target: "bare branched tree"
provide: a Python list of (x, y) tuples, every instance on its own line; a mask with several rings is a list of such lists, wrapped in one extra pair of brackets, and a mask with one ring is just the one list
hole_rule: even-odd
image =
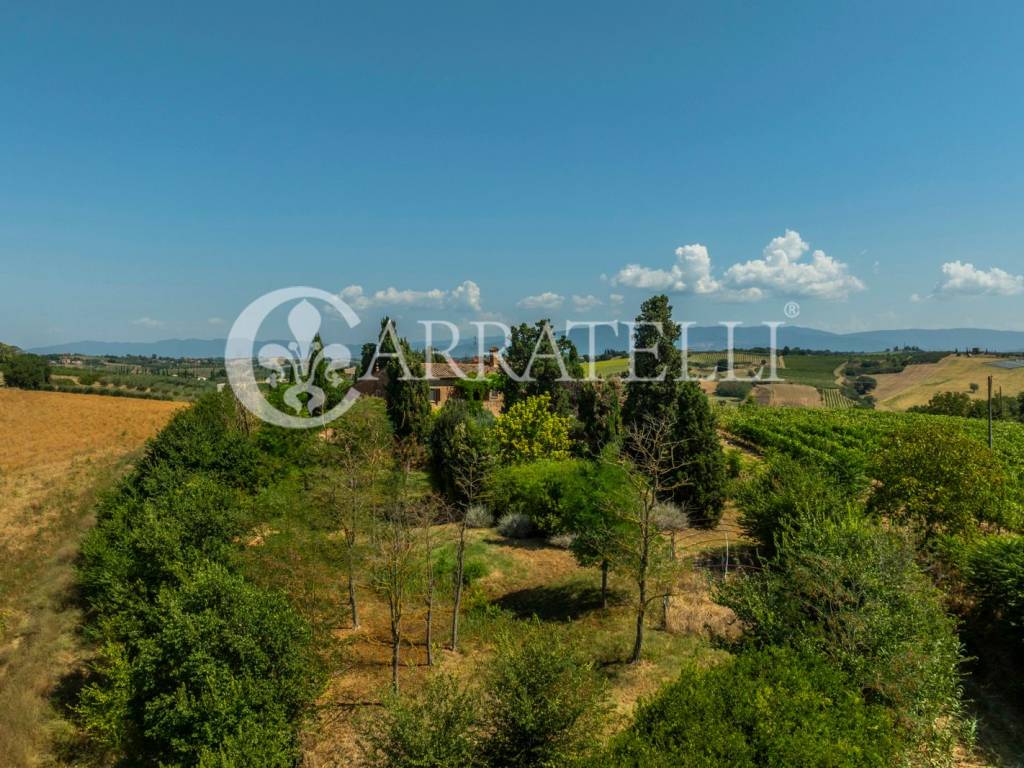
[(418, 499), (411, 485), (412, 470), (419, 464), (419, 447), (410, 439), (396, 443), (395, 449), (397, 464), (390, 487), (390, 498), (383, 506), (372, 527), (373, 535), (373, 586), (388, 605), (392, 652), (391, 656), (392, 688), (397, 693), (399, 686), (399, 670), (401, 645), (403, 638), (403, 623), (409, 603), (413, 600), (421, 582), (422, 554), (417, 532), (423, 517), (422, 500)]
[(390, 430), (385, 415), (374, 410), (355, 408), (344, 419), (338, 420), (334, 428), (323, 433), (327, 449), (325, 483), (320, 493), (321, 500), (334, 510), (345, 549), (348, 600), (352, 629), (360, 627), (356, 587), (356, 576), (360, 563), (360, 543), (376, 508), (382, 503), (379, 485), (392, 463)]
[(610, 560), (615, 568), (636, 584), (636, 624), (634, 643), (628, 662), (635, 663), (641, 659), (647, 608), (652, 601), (670, 595), (678, 572), (678, 564), (665, 539), (664, 517), (659, 514), (661, 503), (683, 484), (680, 471), (688, 462), (678, 442), (672, 437), (672, 422), (646, 417), (626, 428), (623, 456), (620, 460), (628, 464), (628, 476), (634, 491), (633, 501), (614, 510), (617, 521), (611, 543), (613, 554)]

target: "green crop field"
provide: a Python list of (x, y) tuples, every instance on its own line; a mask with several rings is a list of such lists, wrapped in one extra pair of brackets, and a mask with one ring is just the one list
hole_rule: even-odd
[(780, 369), (778, 375), (788, 383), (809, 385), (820, 389), (829, 388), (834, 388), (836, 384), (834, 373), (837, 368), (849, 359), (849, 355), (837, 354), (809, 354), (807, 355), (789, 355), (784, 357), (784, 367)]
[[(987, 421), (911, 413), (880, 412), (868, 409), (852, 408), (839, 410), (774, 408), (746, 406), (739, 408), (720, 408), (718, 414), (720, 425), (727, 432), (759, 448), (775, 450), (815, 462), (844, 476), (852, 477), (865, 472), (868, 459), (877, 449), (883, 439), (897, 430), (920, 424), (942, 422), (951, 432), (960, 432), (981, 441), (987, 440)], [(997, 421), (994, 425), (994, 447), (1015, 482), (1017, 495), (1024, 498), (1024, 424)]]
[(820, 390), (825, 407), (831, 409), (840, 409), (856, 407), (857, 403), (853, 400), (845, 396), (839, 388), (822, 388)]

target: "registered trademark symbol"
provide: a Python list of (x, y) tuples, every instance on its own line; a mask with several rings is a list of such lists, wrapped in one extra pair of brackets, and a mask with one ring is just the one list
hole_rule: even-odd
[(801, 310), (800, 305), (794, 301), (789, 301), (784, 308), (784, 313), (787, 318), (791, 319), (795, 319), (800, 316)]

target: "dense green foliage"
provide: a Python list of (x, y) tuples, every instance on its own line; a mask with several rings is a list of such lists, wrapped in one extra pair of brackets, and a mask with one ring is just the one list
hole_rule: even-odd
[(981, 521), (1006, 522), (1006, 477), (998, 459), (986, 446), (963, 434), (948, 431), (942, 424), (927, 424), (896, 431), (884, 440), (869, 469), (877, 483), (870, 497), (869, 508), (904, 524), (927, 538), (943, 533), (960, 535), (974, 533)]
[(500, 516), (507, 514), (524, 515), (530, 519), (539, 535), (548, 536), (565, 532), (569, 529), (566, 522), (571, 515), (580, 511), (576, 506), (580, 495), (576, 492), (582, 477), (587, 471), (587, 463), (581, 460), (564, 458), (560, 459), (543, 459), (498, 467), (488, 477), (486, 495), (493, 510)]
[(980, 619), (996, 630), (1011, 646), (1015, 646), (1019, 658), (1024, 656), (1024, 535), (986, 537), (971, 548), (966, 565), (967, 584), (971, 592), (976, 597)]
[(644, 302), (636, 319), (633, 348), (637, 350), (656, 349), (656, 352), (634, 352), (634, 370), (636, 378), (650, 381), (628, 381), (626, 385), (626, 400), (623, 410), (623, 421), (625, 425), (638, 425), (647, 419), (670, 420), (674, 417), (678, 385), (677, 378), (681, 376), (681, 355), (678, 346), (682, 328), (672, 320), (672, 308), (666, 295), (657, 295)]
[(681, 466), (678, 472), (678, 487), (672, 492), (673, 501), (685, 507), (693, 524), (712, 528), (721, 518), (725, 500), (726, 482), (725, 456), (717, 432), (715, 415), (708, 400), (697, 383), (692, 381), (681, 383), (675, 409), (675, 419), (672, 437), (680, 454)]
[(453, 679), (442, 675), (433, 679), (418, 698), (387, 697), (382, 715), (367, 719), (363, 724), (362, 745), (369, 764), (375, 768), (555, 768), (587, 764), (597, 749), (599, 729), (607, 712), (605, 689), (581, 649), (533, 623), (517, 634), (499, 636), (494, 660), (481, 683), (464, 689)]
[(764, 766), (803, 766), (810, 768), (869, 766), (884, 768), (896, 764), (897, 747), (892, 718), (883, 706), (867, 704), (842, 673), (820, 657), (783, 648), (768, 648), (762, 651), (747, 651), (708, 669), (686, 667), (679, 679), (640, 707), (630, 728), (616, 740), (603, 764), (608, 766), (646, 768), (760, 768)]
[(518, 381), (504, 372), (500, 373), (505, 399), (505, 410), (509, 409), (528, 398), (546, 394), (554, 411), (566, 416), (571, 410), (570, 390), (565, 386), (567, 380), (581, 379), (584, 374), (576, 346), (564, 335), (555, 336), (549, 319), (538, 320), (533, 326), (524, 323), (512, 328), (509, 344), (503, 355), (507, 365), (518, 377), (526, 377), (526, 381)]
[(621, 412), (619, 388), (616, 383), (605, 381), (586, 381), (573, 388), (577, 420), (572, 429), (572, 435), (577, 453), (591, 457), (598, 457), (607, 446), (615, 445), (620, 440), (621, 426)]
[(478, 492), (484, 476), (492, 464), (494, 455), (494, 444), (492, 432), (494, 418), (471, 401), (459, 399), (449, 399), (433, 419), (429, 439), (431, 467), (440, 490), (451, 500), (461, 503), (472, 501), (471, 496)]
[(776, 551), (776, 540), (785, 531), (792, 532), (805, 522), (844, 513), (856, 504), (822, 471), (784, 454), (772, 454), (748, 481), (740, 485), (735, 499), (741, 512), (740, 522), (746, 534), (756, 542), (761, 556), (772, 557)]
[(494, 427), (494, 436), (499, 459), (508, 462), (518, 462), (542, 459), (559, 459), (568, 457), (571, 445), (570, 436), (571, 418), (555, 412), (549, 395), (543, 394), (519, 401), (498, 418)]
[(24, 353), (11, 356), (2, 364), (2, 370), (4, 377), (4, 381), (7, 386), (35, 390), (46, 388), (50, 380), (50, 367), (47, 359), (37, 355)]
[[(885, 440), (898, 432), (934, 429), (943, 439), (959, 435), (983, 445), (987, 442), (987, 425), (979, 421), (921, 414), (882, 412), (863, 409), (832, 410), (785, 408), (769, 408), (749, 405), (739, 408), (718, 408), (719, 422), (725, 430), (763, 449), (771, 449), (806, 461), (819, 467), (851, 491), (861, 491), (867, 488), (870, 464)], [(1006, 475), (1008, 498), (1012, 506), (1024, 504), (1024, 426), (1010, 422), (994, 423), (994, 449)]]
[(309, 630), (282, 595), (255, 588), (234, 572), (234, 542), (246, 528), (245, 499), (259, 477), (260, 452), (236, 425), (239, 418), (229, 392), (210, 396), (177, 415), (151, 445), (134, 473), (99, 507), (97, 524), (83, 543), (80, 581), (89, 616), (88, 634), (102, 649), (91, 681), (83, 690), (78, 708), (83, 723), (101, 745), (131, 762), (169, 766), (292, 766), (297, 755), (297, 728), (319, 687), (308, 650)]
[(902, 535), (882, 528), (854, 511), (843, 514), (812, 513), (796, 525), (787, 525), (776, 538), (777, 552), (759, 574), (722, 584), (717, 598), (736, 613), (745, 627), (742, 643), (749, 647), (784, 645), (823, 656), (832, 666), (843, 671), (869, 702), (885, 704), (898, 716), (903, 735), (915, 749), (939, 759), (949, 755), (959, 705), (958, 672), (960, 649), (953, 621), (945, 614), (940, 594), (917, 567), (914, 552)]

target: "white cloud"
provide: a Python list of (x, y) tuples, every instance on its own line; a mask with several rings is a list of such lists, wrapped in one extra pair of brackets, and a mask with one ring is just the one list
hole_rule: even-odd
[(473, 280), (466, 280), (451, 290), (433, 289), (424, 291), (408, 289), (400, 290), (392, 286), (368, 295), (360, 285), (349, 285), (341, 290), (340, 297), (357, 311), (374, 307), (421, 307), (437, 309), (448, 309), (457, 308), (478, 311), (482, 309), (480, 288)]
[(210, 317), (207, 319), (207, 323), (212, 326), (220, 326), (225, 323), (224, 319), (219, 317)]
[(616, 293), (609, 294), (609, 303), (613, 306), (617, 306), (621, 305), (624, 301), (624, 295)]
[(666, 269), (630, 264), (619, 271), (611, 280), (612, 285), (698, 295), (714, 295), (726, 301), (756, 301), (773, 294), (798, 297), (803, 296), (830, 299), (843, 299), (865, 287), (862, 281), (850, 273), (847, 265), (818, 250), (813, 251), (808, 261), (802, 259), (811, 248), (796, 231), (787, 230), (783, 236), (774, 238), (764, 249), (762, 258), (735, 264), (728, 268), (721, 279), (715, 278), (708, 248), (698, 242), (675, 249), (676, 262)]
[(760, 298), (768, 294), (811, 297), (834, 300), (847, 298), (850, 294), (865, 289), (863, 282), (850, 273), (846, 264), (829, 256), (822, 250), (814, 250), (809, 261), (800, 260), (811, 248), (796, 231), (786, 230), (784, 235), (773, 239), (764, 249), (762, 258), (733, 265), (726, 272), (722, 282), (725, 287), (749, 298)]
[(574, 308), (577, 312), (586, 312), (602, 304), (601, 300), (595, 296), (591, 295), (581, 296), (577, 295), (573, 295), (572, 300)]
[(636, 264), (629, 264), (618, 272), (611, 280), (612, 285), (629, 287), (648, 290), (668, 290), (675, 293), (711, 294), (719, 289), (719, 283), (713, 278), (710, 258), (707, 247), (701, 244), (683, 245), (675, 250), (676, 262), (667, 269), (658, 269), (646, 267)]
[(936, 294), (944, 296), (979, 295), (1009, 296), (1024, 293), (1024, 276), (1011, 274), (999, 268), (993, 268), (986, 270), (979, 269), (971, 263), (963, 263), (958, 260), (943, 264), (942, 269), (945, 279), (936, 290)]
[(558, 294), (551, 292), (545, 292), (540, 294), (526, 297), (519, 301), (517, 305), (524, 309), (537, 309), (552, 310), (560, 308), (564, 302), (564, 297)]
[(149, 328), (163, 328), (166, 324), (164, 321), (147, 317), (142, 317), (132, 321), (132, 325), (137, 325)]

